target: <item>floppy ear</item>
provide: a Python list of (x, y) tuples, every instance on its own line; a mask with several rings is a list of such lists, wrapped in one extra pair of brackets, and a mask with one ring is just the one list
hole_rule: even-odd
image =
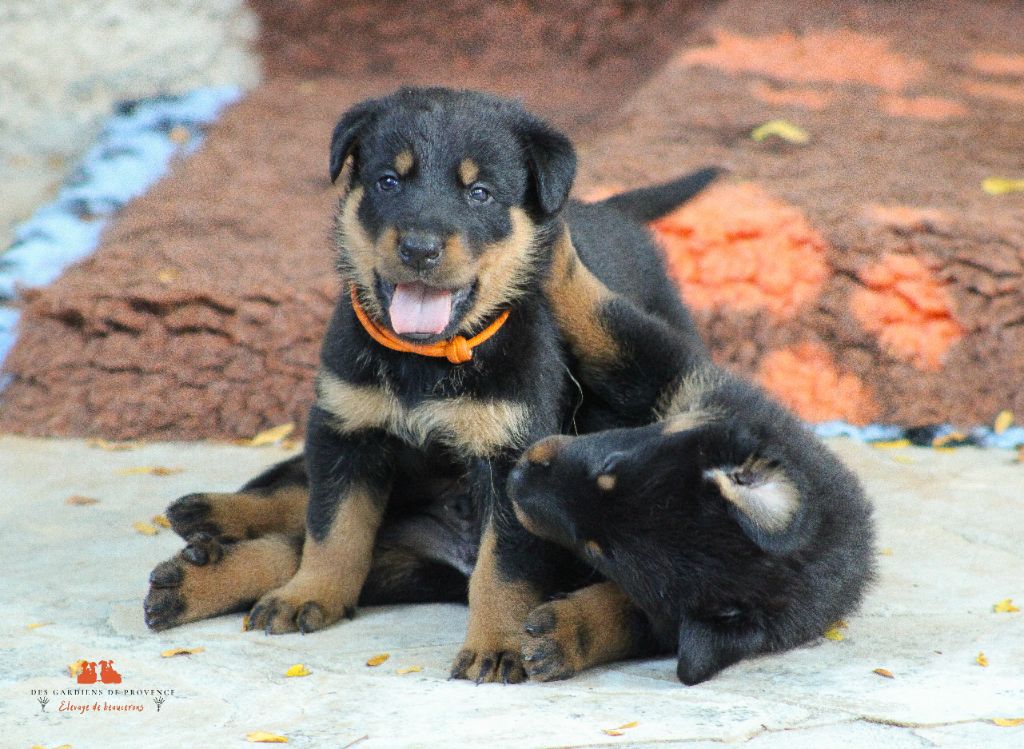
[(793, 550), (799, 540), (798, 530), (801, 501), (799, 489), (780, 467), (763, 460), (750, 458), (739, 466), (724, 466), (704, 470), (704, 478), (714, 484), (728, 504), (728, 508), (747, 536), (761, 548), (771, 553), (787, 553)]
[(331, 182), (335, 182), (342, 170), (346, 160), (356, 149), (359, 136), (379, 106), (377, 100), (371, 100), (357, 105), (343, 114), (334, 129), (331, 140), (329, 170)]
[(723, 669), (764, 650), (765, 630), (759, 625), (740, 627), (715, 626), (711, 623), (693, 618), (684, 613), (680, 619), (677, 653), (677, 677), (684, 685), (691, 686), (709, 679)]
[(538, 119), (527, 116), (521, 126), (520, 135), (524, 144), (528, 166), (539, 206), (544, 213), (550, 215), (559, 211), (565, 203), (574, 179), (576, 167), (576, 155), (570, 140), (563, 134)]

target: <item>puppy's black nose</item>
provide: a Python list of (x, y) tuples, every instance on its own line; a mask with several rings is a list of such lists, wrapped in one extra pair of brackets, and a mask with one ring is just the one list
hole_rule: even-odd
[(398, 253), (401, 260), (404, 264), (418, 270), (428, 270), (438, 265), (442, 257), (444, 244), (441, 238), (433, 234), (418, 232), (407, 232), (402, 235), (399, 241)]

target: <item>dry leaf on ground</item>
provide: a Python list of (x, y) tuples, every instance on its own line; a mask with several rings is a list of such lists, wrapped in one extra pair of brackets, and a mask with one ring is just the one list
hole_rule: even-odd
[(977, 665), (984, 667), (989, 667), (989, 662), (984, 652), (980, 651), (975, 658)]
[(94, 505), (100, 502), (100, 500), (96, 498), (80, 495), (72, 495), (65, 500), (65, 504), (71, 505), (82, 506)]
[(982, 184), (982, 188), (984, 192), (990, 195), (1001, 195), (1016, 192), (1024, 192), (1024, 179), (1012, 179), (996, 177), (990, 177), (983, 180)]
[(284, 736), (261, 731), (246, 733), (246, 741), (253, 743), (288, 743), (288, 738)]
[(893, 449), (909, 447), (911, 446), (911, 442), (907, 439), (899, 439), (895, 440), (876, 441), (869, 444), (876, 449)]
[(201, 653), (205, 651), (205, 647), (199, 646), (201, 647), (185, 648), (171, 648), (160, 653), (161, 657), (166, 658), (182, 655), (189, 655)]
[(890, 670), (883, 668), (877, 668), (873, 669), (873, 673), (886, 678), (890, 679), (894, 679), (894, 674)]
[(602, 729), (602, 733), (611, 736), (620, 736), (624, 734), (625, 730), (636, 727), (639, 723), (638, 721), (632, 721), (613, 728), (607, 729)]
[(53, 622), (49, 621), (45, 621), (41, 622), (36, 622), (28, 624), (25, 628), (30, 631), (53, 624)]
[(154, 466), (138, 466), (118, 470), (116, 474), (120, 476), (143, 475), (166, 476), (184, 472), (184, 468), (176, 467)]
[(1020, 611), (1020, 608), (1014, 605), (1012, 599), (1008, 598), (1000, 601), (993, 605), (993, 613), (1015, 613)]
[(87, 661), (84, 659), (80, 659), (68, 665), (69, 674), (72, 678), (76, 678), (83, 670), (84, 665)]
[(382, 664), (390, 658), (390, 654), (386, 653), (381, 653), (371, 657), (366, 661), (366, 665), (370, 667), (374, 667), (378, 666)]
[(749, 136), (754, 140), (760, 142), (774, 136), (792, 144), (804, 144), (810, 141), (810, 136), (806, 130), (788, 121), (776, 119), (766, 122), (753, 130)]
[(241, 441), (241, 445), (252, 447), (260, 447), (275, 444), (280, 442), (290, 435), (295, 430), (295, 425), (292, 421), (260, 432), (250, 439)]
[(1014, 416), (1012, 412), (1008, 410), (1002, 410), (996, 417), (993, 424), (993, 432), (998, 435), (1006, 431), (1014, 422)]
[(423, 670), (422, 666), (417, 665), (413, 665), (396, 669), (396, 673), (400, 675), (404, 675), (409, 673), (413, 673), (420, 672)]
[(132, 528), (137, 532), (143, 535), (150, 536), (157, 535), (158, 529), (151, 524), (145, 521), (136, 521), (132, 523)]
[(154, 525), (167, 529), (171, 529), (171, 524), (165, 515), (159, 514), (152, 517), (151, 520)]
[(140, 447), (144, 443), (138, 442), (114, 442), (101, 439), (90, 439), (85, 443), (90, 447), (115, 452), (134, 450)]
[(311, 673), (305, 666), (304, 664), (295, 664), (287, 669), (285, 673), (285, 677), (302, 677), (310, 675)]
[(1014, 727), (1024, 725), (1024, 718), (996, 718), (992, 719), (992, 723), (998, 726), (1005, 727)]

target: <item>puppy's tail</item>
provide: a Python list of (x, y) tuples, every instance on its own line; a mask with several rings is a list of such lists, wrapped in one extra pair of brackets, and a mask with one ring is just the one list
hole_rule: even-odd
[(641, 223), (647, 223), (663, 217), (698, 194), (721, 174), (726, 171), (717, 167), (709, 167), (694, 172), (667, 183), (638, 189), (618, 194), (601, 201), (597, 205), (610, 207)]

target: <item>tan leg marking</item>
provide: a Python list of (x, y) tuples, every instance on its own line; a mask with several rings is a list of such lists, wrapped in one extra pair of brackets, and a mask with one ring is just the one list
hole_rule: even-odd
[(502, 578), (497, 568), (496, 541), (493, 528), (488, 527), (483, 535), (478, 559), (469, 583), (469, 622), (467, 636), (452, 668), (452, 677), (474, 680), (478, 683), (501, 681), (507, 683), (517, 683), (526, 679), (520, 657), (524, 637), (523, 624), (528, 614), (540, 601), (540, 592), (524, 581), (510, 581)]
[[(150, 577), (151, 585), (144, 606), (147, 624), (154, 629), (159, 630), (241, 609), (250, 604), (264, 594), (288, 581), (299, 567), (299, 552), (292, 539), (277, 533), (260, 538), (223, 545), (214, 538), (206, 536), (155, 568)], [(196, 563), (196, 545), (201, 545), (201, 564)]]
[(567, 598), (546, 603), (531, 611), (525, 626), (527, 635), (523, 648), (524, 663), (530, 678), (543, 681), (567, 678), (587, 668), (625, 658), (635, 653), (637, 645), (630, 621), (633, 605), (617, 585), (611, 582), (603, 582), (576, 591)]
[(304, 486), (287, 486), (265, 494), (255, 492), (207, 493), (188, 495), (177, 500), (168, 508), (168, 516), (174, 530), (185, 539), (197, 532), (206, 532), (235, 539), (253, 538), (273, 533), (301, 536), (305, 527), (305, 516), (308, 499), (308, 489)]
[(323, 628), (346, 616), (352, 615), (371, 565), (374, 545), (383, 514), (384, 499), (376, 497), (366, 487), (352, 486), (338, 504), (334, 520), (326, 537), (318, 542), (307, 533), (300, 566), (294, 577), (281, 587), (266, 594), (250, 612), (249, 628), (275, 634), (294, 631), (312, 632)]
[(545, 285), (545, 290), (560, 328), (574, 354), (584, 363), (590, 365), (599, 365), (617, 361), (620, 353), (619, 345), (600, 322), (599, 314), (602, 306), (616, 297), (580, 260), (571, 240), (567, 227), (553, 245), (553, 260), (550, 274)]

